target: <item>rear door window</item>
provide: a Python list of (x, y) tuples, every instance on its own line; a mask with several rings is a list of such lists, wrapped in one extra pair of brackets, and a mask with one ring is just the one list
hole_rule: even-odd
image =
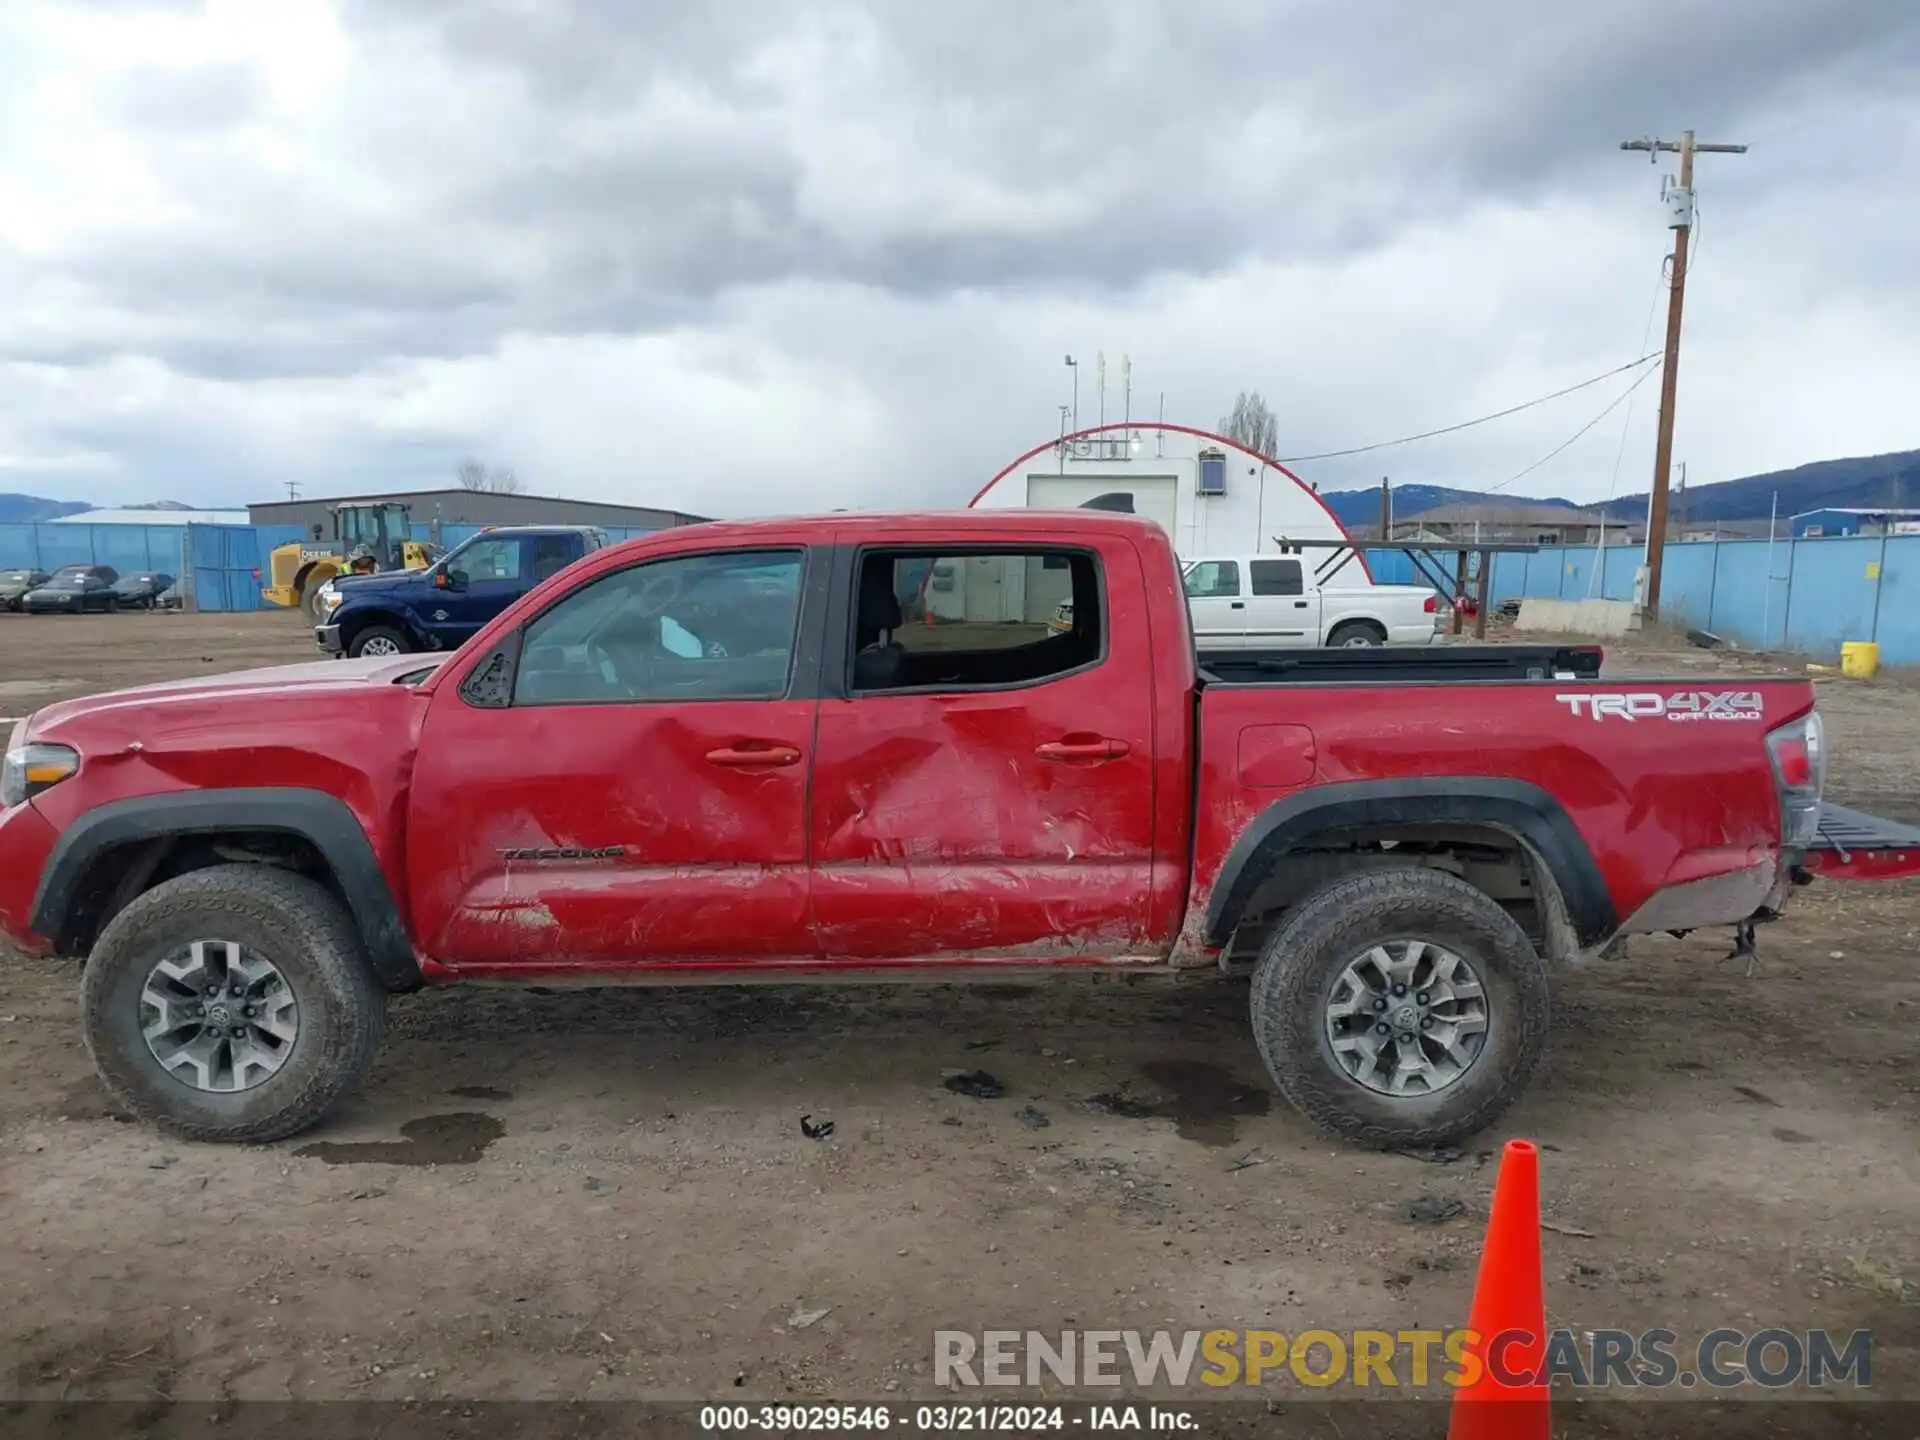
[(1291, 559), (1253, 560), (1249, 566), (1252, 593), (1256, 596), (1301, 596), (1304, 592), (1301, 562)]

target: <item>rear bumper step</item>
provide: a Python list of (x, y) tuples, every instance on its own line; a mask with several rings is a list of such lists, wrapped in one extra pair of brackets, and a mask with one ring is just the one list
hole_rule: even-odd
[(1892, 821), (1830, 803), (1822, 803), (1817, 835), (1800, 863), (1807, 872), (1837, 879), (1885, 879), (1920, 876), (1920, 827)]

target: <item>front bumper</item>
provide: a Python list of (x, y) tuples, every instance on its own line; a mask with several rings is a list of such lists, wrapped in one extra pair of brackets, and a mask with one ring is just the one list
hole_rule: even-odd
[(344, 654), (344, 647), (341, 637), (341, 627), (336, 624), (314, 626), (314, 636), (316, 643), (322, 651), (330, 655), (337, 656)]
[(30, 926), (38, 884), (58, 837), (54, 827), (28, 802), (0, 811), (0, 936), (30, 954), (49, 954), (53, 945), (52, 938), (35, 933)]

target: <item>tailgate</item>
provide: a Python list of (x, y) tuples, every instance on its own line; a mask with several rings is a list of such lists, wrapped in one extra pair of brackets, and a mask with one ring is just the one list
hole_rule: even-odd
[(1801, 863), (1807, 871), (1832, 878), (1865, 880), (1920, 876), (1920, 828), (1888, 820), (1823, 801), (1820, 812), (1818, 833)]

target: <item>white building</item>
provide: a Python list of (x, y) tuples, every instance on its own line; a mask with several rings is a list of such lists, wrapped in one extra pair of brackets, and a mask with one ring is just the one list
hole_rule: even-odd
[(1183, 556), (1246, 554), (1281, 549), (1288, 541), (1349, 539), (1343, 527), (1314, 489), (1292, 472), (1225, 437), (1165, 422), (1122, 422), (1084, 430), (1039, 444), (1004, 468), (969, 503), (973, 506), (993, 508), (1077, 508), (1108, 497), (1129, 498), (1102, 508), (1128, 509), (1157, 521), (1172, 536), (1176, 551)]
[[(1181, 556), (1236, 555), (1279, 550), (1299, 541), (1344, 541), (1350, 538), (1320, 496), (1294, 473), (1227, 438), (1188, 427), (1160, 422), (1122, 422), (1080, 431), (1040, 444), (1005, 467), (971, 499), (971, 508), (1099, 508), (1127, 511), (1152, 519), (1168, 532)], [(932, 572), (926, 598), (928, 611), (938, 618), (1035, 623), (1053, 617), (1059, 604), (1072, 598), (1069, 571), (982, 555), (939, 563)], [(1348, 572), (1351, 583), (1365, 583), (1365, 563)]]

